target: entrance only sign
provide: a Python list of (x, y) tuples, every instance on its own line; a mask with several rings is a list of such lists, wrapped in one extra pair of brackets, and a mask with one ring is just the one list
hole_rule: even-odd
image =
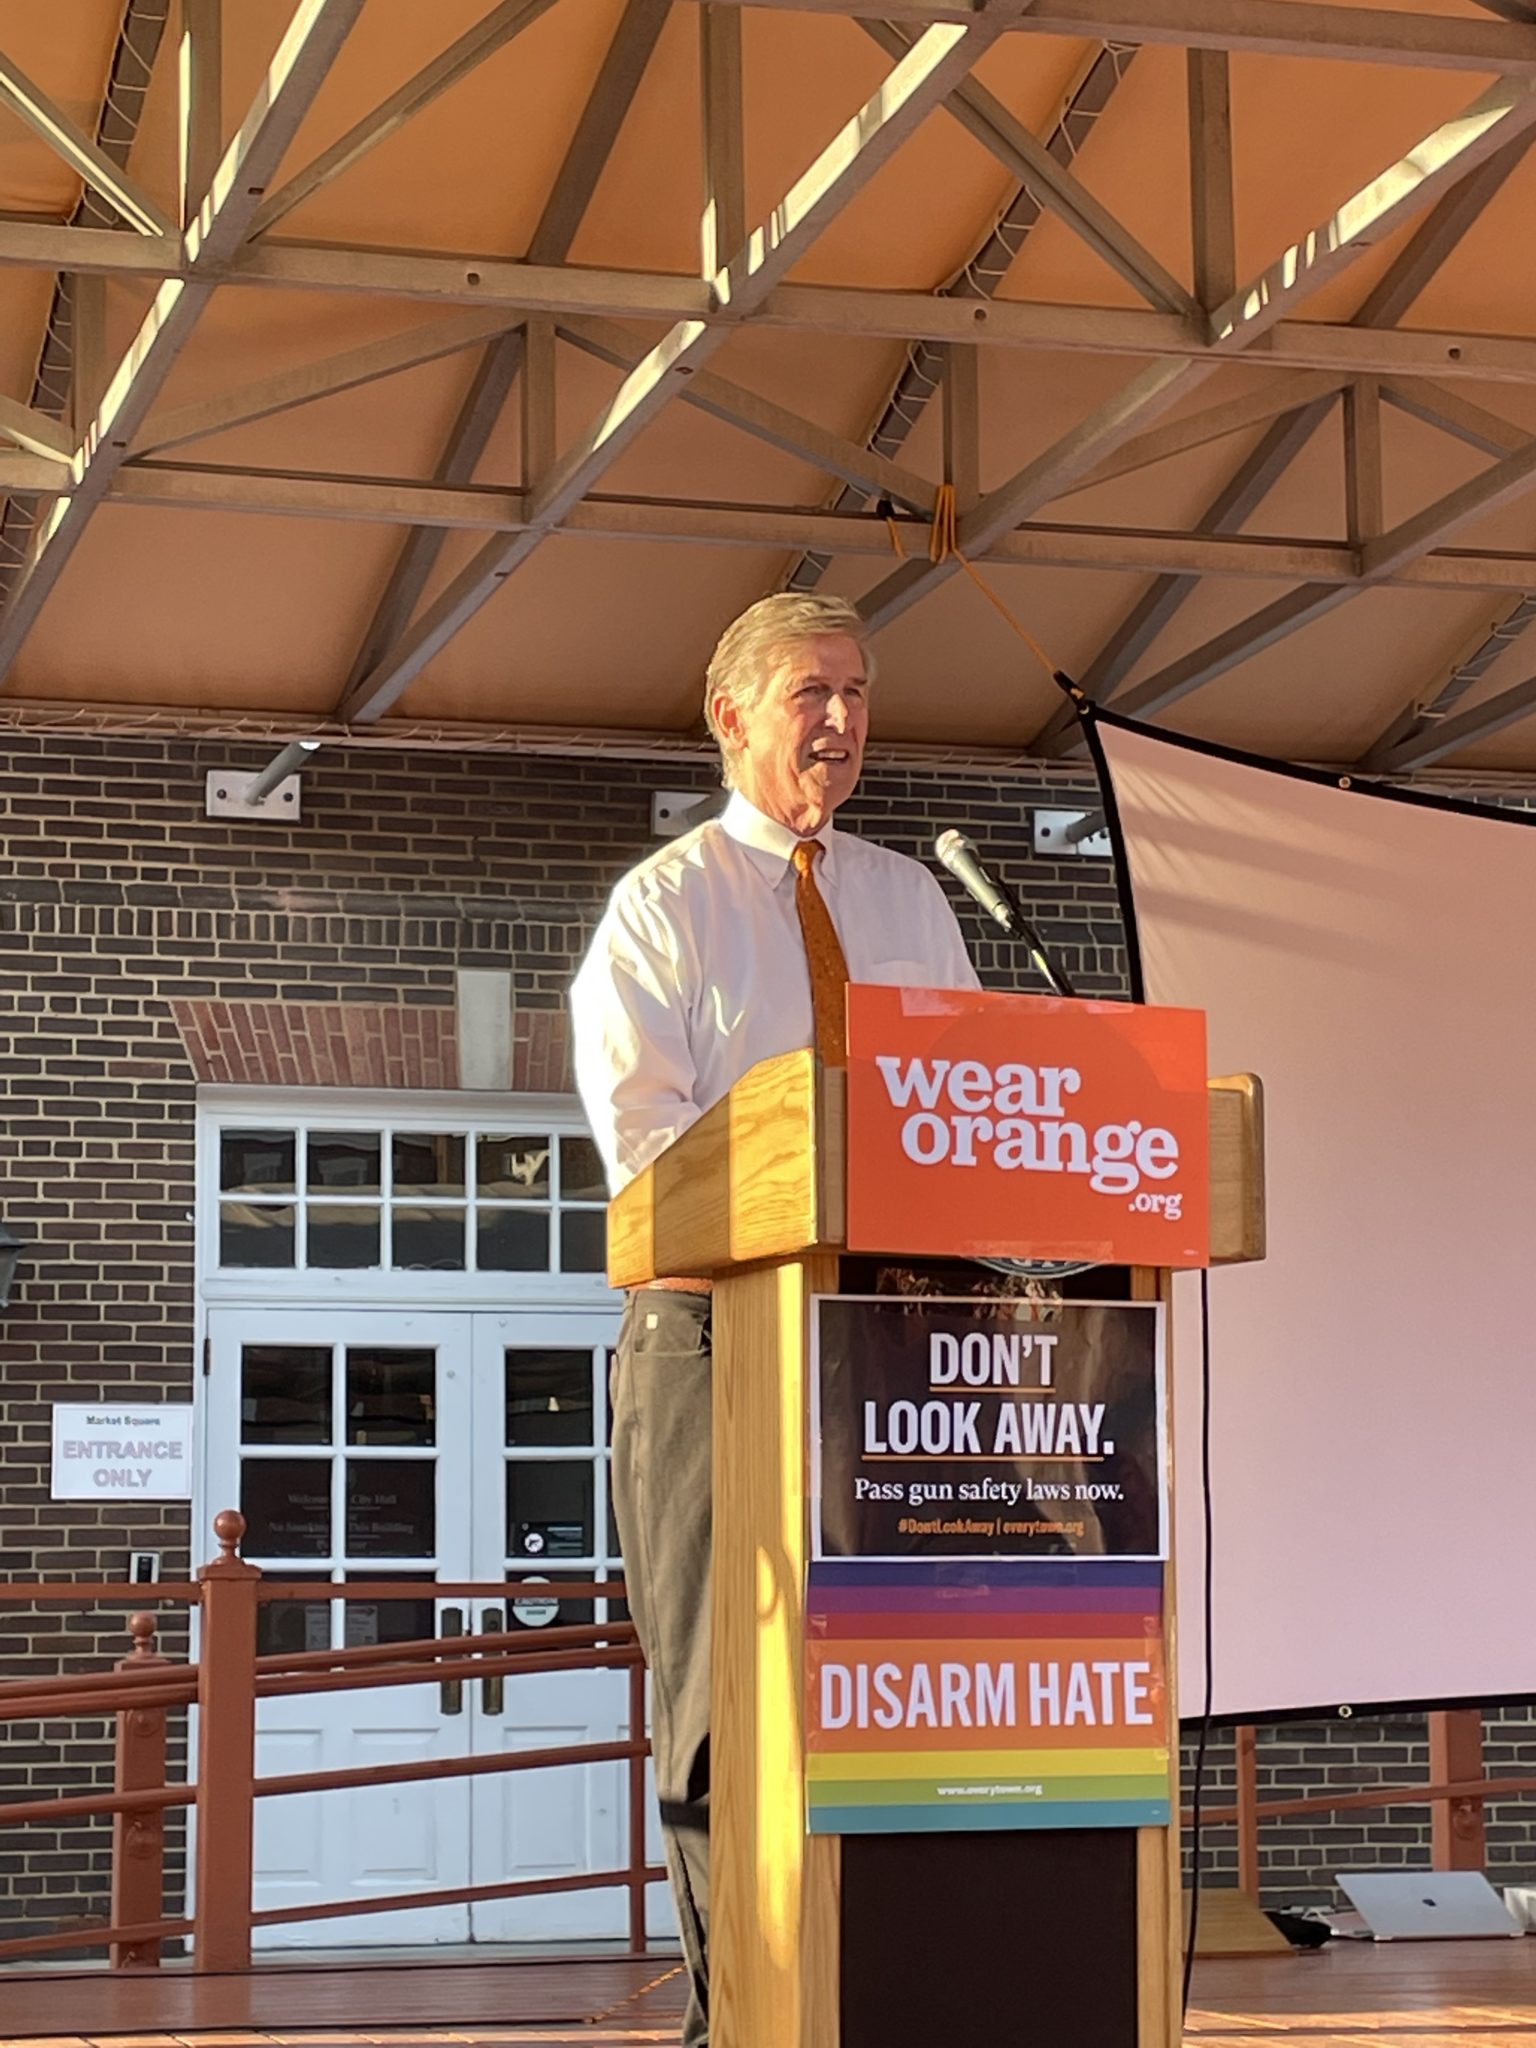
[(1007, 994), (853, 985), (849, 989), (847, 1244), (853, 1251), (1065, 1260), (1171, 1267), (1204, 1266), (1209, 1254), (1209, 1117), (1203, 1011)]
[(113, 1404), (54, 1404), (53, 1414), (51, 1497), (56, 1500), (99, 1500), (117, 1499), (186, 1500), (192, 1497), (192, 1405), (184, 1404), (127, 1407)]

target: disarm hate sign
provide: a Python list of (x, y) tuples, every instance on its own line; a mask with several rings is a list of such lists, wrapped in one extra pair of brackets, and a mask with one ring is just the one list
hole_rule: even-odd
[(806, 1598), (807, 1821), (812, 1833), (1168, 1825), (1172, 1760), (1163, 1598), (1167, 1527), (1163, 1312), (1160, 1304), (833, 1297), (814, 1302), (814, 1545)]
[(52, 1497), (57, 1500), (186, 1500), (192, 1495), (192, 1407), (186, 1403), (131, 1407), (112, 1404), (58, 1404), (53, 1407)]

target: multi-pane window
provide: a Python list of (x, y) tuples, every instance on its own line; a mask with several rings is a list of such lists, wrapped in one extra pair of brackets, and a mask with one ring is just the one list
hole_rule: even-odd
[[(623, 1572), (610, 1491), (609, 1347), (604, 1341), (501, 1344), (495, 1366), (473, 1385), (468, 1428), (439, 1427), (439, 1398), (463, 1363), (434, 1343), (317, 1341), (244, 1343), (239, 1347), (239, 1504), (246, 1523), (241, 1553), (273, 1579), (315, 1587), (314, 1596), (263, 1603), (258, 1626), (261, 1652), (311, 1650), (424, 1638), (434, 1634), (434, 1580), (507, 1578), (519, 1587), (505, 1609), (508, 1630), (628, 1618), (623, 1601), (562, 1597), (562, 1582), (614, 1580)], [(419, 1582), (421, 1596), (341, 1603), (328, 1590), (341, 1583), (378, 1580)], [(466, 1513), (486, 1535), (466, 1540)]]
[(505, 1567), (509, 1577), (525, 1582), (536, 1575), (552, 1584), (548, 1598), (526, 1594), (511, 1604), (509, 1626), (579, 1625), (594, 1620), (629, 1618), (623, 1602), (557, 1601), (559, 1579), (600, 1580), (622, 1570), (619, 1541), (611, 1504), (610, 1422), (606, 1387), (612, 1356), (605, 1345), (565, 1347), (505, 1346), (502, 1353)]
[(585, 1135), (499, 1128), (423, 1129), (300, 1127), (252, 1124), (220, 1129), (218, 1263), (222, 1269), (385, 1270), (398, 1272), (597, 1273), (604, 1267), (606, 1190), (597, 1149)]
[[(433, 1580), (438, 1564), (437, 1354), (431, 1347), (315, 1343), (244, 1345), (241, 1356), (241, 1510), (246, 1523), (242, 1552), (286, 1581), (368, 1579)], [(433, 1606), (430, 1593), (421, 1598), (334, 1607), (330, 1601), (278, 1603), (262, 1609), (262, 1650), (330, 1648), (338, 1619), (347, 1643), (416, 1639), (433, 1634)]]

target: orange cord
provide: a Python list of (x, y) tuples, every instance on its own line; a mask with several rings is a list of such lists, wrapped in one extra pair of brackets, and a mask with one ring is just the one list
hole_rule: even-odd
[[(929, 560), (937, 564), (953, 559), (1030, 649), (1053, 682), (1060, 670), (1039, 643), (961, 551), (958, 542), (958, 515), (954, 485), (945, 483), (938, 486), (929, 540)], [(887, 518), (897, 558), (905, 560), (907, 555), (893, 516)]]

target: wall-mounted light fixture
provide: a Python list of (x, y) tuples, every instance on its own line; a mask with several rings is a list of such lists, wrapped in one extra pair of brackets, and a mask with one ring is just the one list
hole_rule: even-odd
[(17, 1265), (21, 1251), (25, 1249), (28, 1241), (18, 1237), (0, 1222), (0, 1311), (8, 1307)]

